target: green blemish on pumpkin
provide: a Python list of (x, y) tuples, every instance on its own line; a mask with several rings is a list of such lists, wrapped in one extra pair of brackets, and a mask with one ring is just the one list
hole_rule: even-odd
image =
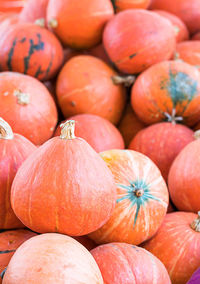
[(8, 57), (7, 64), (9, 71), (12, 71), (12, 59), (14, 52), (15, 47), (17, 42), (17, 38), (15, 38), (13, 42), (12, 46), (9, 52)]
[(43, 79), (47, 78), (53, 64), (53, 61), (54, 57), (52, 54), (51, 59), (49, 65), (46, 71), (45, 78)]
[(37, 34), (38, 39), (38, 43), (36, 45), (32, 39), (29, 40), (30, 44), (30, 46), (28, 56), (27, 55), (24, 59), (24, 74), (27, 74), (29, 66), (29, 64), (31, 57), (34, 53), (36, 51), (44, 50), (44, 46), (45, 46), (44, 42), (41, 41), (41, 35), (39, 34)]
[(23, 37), (20, 41), (20, 43), (24, 43), (26, 41), (26, 37)]
[(129, 57), (130, 59), (134, 58), (137, 54), (138, 53), (134, 53), (135, 54), (131, 54)]
[[(150, 193), (149, 187), (144, 180), (137, 180), (135, 181), (129, 181), (130, 185), (117, 184), (117, 186), (126, 190), (126, 192), (124, 196), (118, 199), (117, 198), (117, 203), (119, 203), (127, 199), (131, 202), (131, 205), (132, 207), (136, 205), (136, 211), (134, 220), (134, 224), (133, 228), (135, 227), (140, 209), (142, 205), (144, 207), (149, 201), (150, 200), (154, 200), (159, 202), (163, 202), (162, 201), (161, 199), (154, 196)], [(142, 190), (143, 194), (142, 195), (138, 197), (136, 194), (139, 190)]]
[(0, 254), (5, 254), (17, 251), (15, 250), (6, 250), (4, 251), (0, 251)]
[(44, 73), (41, 69), (41, 66), (39, 66), (38, 70), (36, 72), (34, 77), (36, 78), (40, 77), (38, 76)]
[(7, 270), (7, 266), (1, 273), (0, 276), (3, 281), (3, 279)]

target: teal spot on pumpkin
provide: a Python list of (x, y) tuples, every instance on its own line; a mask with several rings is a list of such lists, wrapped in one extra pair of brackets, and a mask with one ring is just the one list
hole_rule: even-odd
[(40, 77), (38, 76), (44, 73), (41, 68), (41, 66), (39, 66), (37, 71), (36, 72), (34, 77), (36, 78)]
[(5, 254), (15, 252), (17, 250), (7, 250), (3, 251), (0, 251), (0, 254)]
[(10, 50), (8, 54), (8, 58), (7, 62), (8, 70), (11, 71), (12, 71), (12, 59), (14, 52), (15, 47), (17, 42), (17, 38), (15, 38), (13, 42)]
[(127, 199), (131, 202), (131, 205), (132, 207), (136, 205), (136, 211), (135, 215), (133, 228), (135, 227), (140, 209), (143, 205), (144, 208), (145, 206), (150, 200), (154, 200), (160, 202), (162, 202), (162, 200), (152, 195), (149, 189), (149, 185), (143, 180), (138, 180), (134, 181), (129, 181), (130, 185), (117, 184), (117, 186), (121, 188), (126, 190), (126, 192), (124, 196), (117, 199), (117, 203), (119, 203)]

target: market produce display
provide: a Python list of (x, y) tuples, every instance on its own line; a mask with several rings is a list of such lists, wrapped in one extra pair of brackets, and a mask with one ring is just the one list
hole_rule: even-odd
[(5, 284), (192, 284), (200, 284), (200, 77), (200, 0), (0, 0), (0, 247), (0, 283)]

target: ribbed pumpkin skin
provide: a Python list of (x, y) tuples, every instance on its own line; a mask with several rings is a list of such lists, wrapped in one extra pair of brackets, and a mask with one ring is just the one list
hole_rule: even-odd
[[(47, 140), (53, 135), (54, 129), (57, 123), (57, 113), (56, 106), (53, 99), (47, 89), (42, 83), (35, 79), (29, 76), (17, 73), (11, 72), (2, 72), (0, 75), (0, 117), (2, 117), (9, 123), (13, 130), (13, 132), (18, 133), (29, 139), (32, 142), (37, 145), (39, 145), (43, 143)], [(21, 103), (17, 96), (19, 90), (20, 91), (27, 96), (30, 102), (26, 104)]]
[(198, 69), (186, 63), (178, 61), (166, 61), (157, 64), (151, 67), (140, 75), (137, 79), (131, 91), (131, 101), (133, 109), (141, 120), (148, 124), (150, 124), (166, 120), (167, 118), (165, 113), (172, 115), (174, 109), (176, 113), (176, 116), (181, 116), (183, 119), (183, 123), (189, 126), (193, 125), (199, 121), (200, 113), (200, 78)]
[(116, 72), (104, 62), (101, 60), (92, 56), (81, 55), (72, 58), (65, 64), (58, 77), (56, 91), (59, 104), (63, 113), (66, 118), (77, 114), (86, 113), (98, 115), (109, 120), (114, 124), (118, 123), (121, 117), (126, 101), (126, 91), (123, 86), (114, 84), (111, 78), (112, 76), (116, 75)]
[(117, 13), (128, 9), (147, 9), (149, 6), (151, 2), (151, 0), (111, 0), (113, 3), (115, 10)]
[[(116, 127), (111, 123), (107, 120), (95, 115), (87, 114), (83, 114), (79, 115), (73, 116), (67, 119), (71, 120), (75, 120), (76, 122), (75, 135), (82, 138), (88, 142), (96, 152), (100, 152), (112, 149), (124, 149), (125, 147), (123, 139), (120, 133)], [(58, 125), (58, 127), (54, 136), (56, 136), (60, 135), (61, 129)]]
[(44, 234), (32, 238), (24, 243), (15, 253), (10, 262), (6, 273), (3, 280), (3, 284), (45, 284), (43, 283), (54, 284), (56, 283), (61, 284), (65, 283), (70, 284), (103, 284), (101, 273), (95, 261), (91, 255), (83, 246), (73, 239), (67, 236), (59, 234)]
[[(168, 191), (165, 183), (158, 169), (152, 161), (147, 157), (138, 152), (127, 150), (111, 150), (103, 152), (100, 154), (113, 174), (117, 188), (116, 207), (110, 219), (105, 225), (95, 232), (89, 235), (96, 243), (120, 242), (124, 242), (132, 244), (139, 244), (153, 236), (161, 224), (166, 213), (168, 205)], [(143, 189), (144, 195), (140, 197), (136, 197), (133, 189)]]
[(157, 9), (164, 10), (176, 15), (177, 16), (186, 24), (191, 34), (193, 34), (199, 31), (200, 29), (200, 8), (199, 10), (200, 4), (200, 0), (175, 0), (177, 1), (171, 0), (154, 0), (151, 5), (151, 9)]
[(124, 243), (112, 243), (110, 244), (102, 245), (92, 250), (91, 253), (96, 261), (99, 267), (105, 284), (153, 284), (171, 284), (169, 276), (163, 264), (153, 255), (144, 249), (139, 247)]
[(119, 70), (125, 73), (135, 74), (143, 71), (152, 65), (164, 60), (168, 60), (172, 55), (175, 48), (176, 39), (173, 27), (169, 21), (155, 13), (140, 9), (133, 9), (131, 10), (123, 11), (111, 19), (104, 29), (103, 40), (104, 46), (107, 53), (111, 60)]
[(46, 80), (50, 79), (54, 77), (61, 66), (63, 62), (63, 50), (61, 45), (57, 38), (49, 31), (34, 24), (28, 23), (18, 23), (9, 27), (9, 28), (4, 34), (1, 39), (0, 44), (1, 53), (0, 54), (0, 60), (1, 64), (0, 67), (2, 71), (13, 71), (22, 73), (30, 75), (40, 80)]
[(11, 207), (10, 200), (10, 196), (11, 186), (17, 171), (21, 165), (29, 155), (33, 153), (37, 148), (29, 141), (22, 136), (15, 133), (13, 140), (0, 139), (0, 198), (0, 229), (8, 229), (23, 228), (24, 226), (19, 220), (14, 213)]
[(172, 212), (174, 213), (167, 214), (163, 222), (156, 235), (152, 239), (147, 242), (143, 244), (143, 247), (148, 250), (157, 257), (161, 260), (167, 269), (173, 284), (185, 284), (189, 279), (193, 273), (200, 265), (200, 260), (199, 256), (200, 248), (200, 233), (193, 230), (189, 225), (197, 218), (197, 214), (184, 212)]
[(33, 23), (37, 20), (40, 19), (46, 19), (46, 13), (47, 7), (49, 0), (41, 0), (37, 1), (33, 0), (28, 0), (27, 4), (25, 6), (19, 15), (20, 22), (21, 21)]
[(199, 32), (195, 34), (191, 39), (194, 40), (200, 40), (200, 32)]
[(169, 20), (172, 24), (173, 25), (176, 37), (176, 41), (179, 42), (184, 41), (189, 39), (189, 32), (185, 24), (180, 18), (173, 14), (162, 10), (153, 10), (153, 12), (155, 12)]
[[(4, 272), (3, 271), (7, 266), (16, 249), (24, 242), (30, 238), (36, 235), (36, 234), (30, 231), (21, 229), (21, 230), (6, 231), (1, 233), (0, 234), (0, 273)], [(2, 283), (2, 279), (0, 277), (0, 283)]]
[(137, 133), (129, 145), (129, 149), (137, 151), (142, 153), (147, 156), (157, 165), (161, 172), (163, 177), (167, 181), (168, 174), (172, 163), (181, 150), (188, 144), (194, 140), (194, 132), (186, 126), (177, 124), (175, 125), (171, 123), (166, 123), (165, 122), (161, 123), (155, 124), (144, 129)]
[(111, 19), (114, 14), (114, 11), (110, 0), (80, 0), (82, 1), (76, 0), (64, 0), (49, 0), (47, 11), (47, 20), (48, 24), (53, 19), (57, 20), (58, 23), (57, 27), (53, 28), (52, 29), (64, 45), (77, 49), (87, 49), (92, 47), (100, 43), (101, 41), (103, 29), (107, 21)]
[(7, 12), (12, 13), (10, 12), (19, 13), (21, 11), (26, 4), (27, 0), (1, 0), (0, 3), (0, 12), (4, 12), (5, 13)]
[(172, 200), (175, 205), (179, 210), (184, 211), (198, 212), (200, 208), (200, 174), (198, 170), (197, 170), (200, 166), (200, 141), (196, 140), (187, 145), (179, 154), (174, 161), (170, 169), (168, 180), (169, 189)]
[(34, 231), (42, 233), (49, 232), (57, 232), (75, 236), (85, 235), (97, 229), (105, 223), (109, 218), (115, 206), (116, 190), (114, 180), (111, 173), (104, 162), (85, 140), (80, 138), (70, 139), (62, 139), (59, 137), (55, 137), (46, 142), (31, 155), (25, 162), (17, 173), (12, 187), (11, 200), (14, 212), (23, 223)]

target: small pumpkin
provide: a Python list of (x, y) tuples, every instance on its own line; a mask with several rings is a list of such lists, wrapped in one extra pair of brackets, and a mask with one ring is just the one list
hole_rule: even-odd
[(19, 247), (12, 258), (9, 264), (3, 280), (3, 284), (20, 284), (35, 283), (42, 284), (46, 283), (50, 284), (61, 283), (67, 283), (71, 284), (75, 283), (90, 284), (103, 284), (103, 280), (99, 269), (92, 255), (78, 242), (72, 238), (64, 235), (52, 233), (50, 234), (43, 234), (32, 238), (28, 240)]
[(104, 30), (103, 41), (106, 52), (113, 63), (121, 72), (131, 74), (136, 74), (161, 61), (170, 59), (175, 49), (176, 40), (173, 26), (169, 21), (155, 13), (140, 9), (131, 9), (129, 10), (123, 11), (116, 15), (109, 21)]
[(113, 4), (114, 8), (117, 13), (128, 9), (147, 9), (149, 6), (151, 2), (151, 0), (111, 0)]
[(195, 40), (200, 40), (200, 32), (199, 32), (195, 34), (194, 34), (192, 38), (190, 39)]
[(117, 190), (116, 206), (114, 211), (108, 222), (95, 232), (91, 233), (89, 237), (99, 244), (111, 242), (124, 242), (137, 245), (150, 238), (155, 234), (162, 222), (166, 213), (168, 205), (168, 191), (164, 180), (155, 164), (147, 157), (140, 153), (129, 150), (111, 150), (100, 153), (100, 155), (106, 163), (108, 167), (111, 171), (115, 179)]
[(172, 212), (174, 213), (167, 214), (161, 226), (156, 234), (153, 238), (142, 245), (142, 246), (153, 254), (161, 260), (167, 269), (173, 284), (182, 284), (186, 283), (195, 271), (200, 265), (200, 260), (199, 256), (200, 248), (200, 212), (198, 217), (197, 214), (186, 212)]
[(0, 3), (0, 12), (8, 13), (7, 12), (11, 13), (15, 12), (13, 13), (19, 13), (27, 3), (27, 0), (1, 0)]
[(131, 92), (131, 101), (133, 109), (141, 120), (148, 124), (151, 124), (162, 121), (177, 121), (181, 120), (185, 125), (191, 126), (199, 121), (200, 113), (200, 78), (198, 69), (184, 62), (176, 61), (164, 61), (151, 67), (141, 74), (137, 78)]

